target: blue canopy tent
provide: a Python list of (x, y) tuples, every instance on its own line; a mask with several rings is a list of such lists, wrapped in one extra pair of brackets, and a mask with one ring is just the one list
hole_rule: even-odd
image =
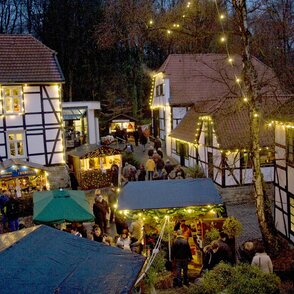
[(122, 189), (119, 195), (118, 202), (118, 209), (121, 210), (156, 209), (175, 208), (194, 206), (215, 205), (222, 204), (222, 199), (215, 186), (212, 180), (207, 178), (196, 178), (198, 179), (162, 180), (139, 182), (128, 182)]
[(132, 288), (145, 261), (143, 256), (131, 253), (118, 248), (109, 246), (93, 241), (75, 236), (66, 232), (61, 231), (42, 225), (22, 238), (17, 242), (0, 252), (0, 288), (2, 294), (20, 293), (49, 294), (57, 293), (62, 294), (69, 293), (73, 294), (80, 293), (128, 293)]

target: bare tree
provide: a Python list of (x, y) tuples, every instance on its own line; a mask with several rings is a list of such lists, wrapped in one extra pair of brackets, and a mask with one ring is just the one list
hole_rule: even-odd
[(242, 40), (242, 48), (243, 68), (242, 72), (243, 78), (243, 92), (248, 100), (248, 104), (250, 108), (250, 122), (251, 144), (251, 154), (253, 166), (253, 182), (255, 190), (256, 211), (261, 231), (266, 247), (274, 251), (279, 248), (279, 241), (275, 227), (268, 198), (264, 190), (263, 176), (261, 171), (260, 156), (260, 141), (261, 119), (262, 108), (260, 88), (258, 86), (257, 73), (252, 63), (251, 46), (251, 33), (248, 24), (248, 17), (246, 0), (233, 0), (232, 2), (237, 18)]

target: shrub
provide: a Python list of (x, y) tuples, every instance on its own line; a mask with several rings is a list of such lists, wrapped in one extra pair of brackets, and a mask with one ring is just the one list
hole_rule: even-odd
[(190, 167), (186, 169), (186, 173), (188, 176), (188, 174), (193, 178), (206, 178), (206, 177), (202, 169), (199, 165), (195, 165), (194, 167)]
[(240, 264), (234, 267), (230, 265), (221, 263), (212, 270), (204, 274), (197, 284), (193, 285), (192, 286), (189, 291), (190, 294), (196, 294), (200, 293), (207, 294), (219, 293), (236, 294), (265, 294), (263, 293), (272, 294), (279, 293), (280, 279), (274, 274), (268, 274), (264, 273), (257, 268), (248, 264)]
[(222, 229), (224, 233), (225, 233), (230, 237), (228, 238), (233, 238), (237, 237), (241, 234), (243, 227), (242, 229), (242, 224), (236, 218), (232, 216), (233, 217), (229, 217), (224, 221)]
[(123, 166), (124, 166), (126, 162), (127, 162), (132, 165), (136, 167), (137, 169), (140, 165), (140, 161), (132, 154), (134, 153), (124, 153), (122, 154), (122, 158)]

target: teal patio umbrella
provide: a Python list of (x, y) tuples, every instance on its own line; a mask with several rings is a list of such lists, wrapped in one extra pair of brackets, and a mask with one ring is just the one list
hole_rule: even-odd
[(94, 220), (94, 216), (90, 210), (89, 204), (83, 191), (75, 190), (68, 190), (60, 189), (58, 190), (35, 192), (33, 195), (33, 200), (34, 208), (33, 219), (35, 223), (50, 224), (57, 224), (65, 222), (81, 222), (92, 221)]

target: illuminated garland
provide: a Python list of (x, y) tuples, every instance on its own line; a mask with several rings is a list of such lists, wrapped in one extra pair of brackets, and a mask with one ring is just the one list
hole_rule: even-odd
[(98, 188), (106, 187), (110, 186), (111, 182), (111, 173), (108, 169), (104, 173), (100, 170), (89, 170), (85, 171), (81, 171), (80, 174), (81, 176), (80, 181), (80, 185), (81, 189), (86, 190)]
[(181, 219), (182, 218), (197, 218), (206, 216), (213, 217), (216, 215), (219, 216), (225, 211), (223, 205), (209, 205), (207, 206), (197, 206), (181, 208), (154, 209), (142, 210), (119, 210), (118, 212), (126, 217), (126, 218), (131, 220), (136, 219), (141, 219), (145, 222), (152, 224), (158, 224), (166, 217)]

